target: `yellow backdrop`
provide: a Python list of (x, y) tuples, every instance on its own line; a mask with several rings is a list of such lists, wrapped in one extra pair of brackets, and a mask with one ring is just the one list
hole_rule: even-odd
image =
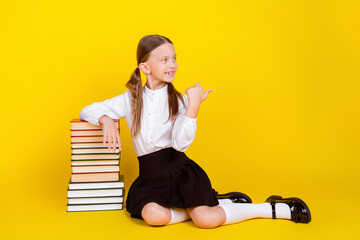
[[(1, 216), (1, 232), (5, 239), (121, 239), (133, 237), (137, 239), (208, 238), (286, 239), (353, 238), (358, 234), (359, 217), (359, 122), (360, 10), (358, 1), (187, 1), (40, 1), (0, 1), (1, 109), (2, 133)], [(214, 188), (220, 192), (241, 191), (251, 196), (255, 203), (261, 203), (272, 194), (301, 197), (308, 203), (314, 220), (309, 224), (297, 224), (284, 220), (252, 220), (211, 230), (198, 229), (190, 222), (159, 228), (149, 227), (140, 220), (131, 219), (126, 211), (66, 213), (67, 187), (71, 173), (70, 160), (70, 119), (79, 118), (80, 110), (93, 102), (105, 100), (125, 92), (125, 85), (136, 66), (136, 49), (139, 39), (148, 34), (159, 34), (169, 37), (174, 43), (179, 66), (174, 85), (181, 92), (198, 82), (206, 89), (214, 89), (200, 108), (196, 138), (186, 153), (208, 172)], [(125, 120), (120, 119), (122, 146), (121, 172), (124, 176), (127, 191), (138, 173), (137, 162)]]

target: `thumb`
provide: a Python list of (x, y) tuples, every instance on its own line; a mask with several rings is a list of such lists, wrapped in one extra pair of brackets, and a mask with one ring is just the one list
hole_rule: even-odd
[(206, 90), (203, 96), (203, 100), (201, 101), (203, 101), (207, 98), (208, 94), (213, 90), (211, 89), (207, 89), (209, 90)]

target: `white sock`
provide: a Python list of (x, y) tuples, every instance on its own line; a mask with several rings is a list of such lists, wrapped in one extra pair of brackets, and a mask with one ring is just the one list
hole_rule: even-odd
[[(226, 221), (223, 225), (235, 223), (254, 218), (272, 218), (272, 208), (271, 204), (266, 202), (266, 203), (257, 204), (247, 203), (238, 203), (218, 205), (224, 209), (226, 217)], [(275, 206), (276, 218), (291, 219), (291, 213), (290, 209), (288, 205), (284, 203), (276, 203)]]
[(170, 208), (171, 212), (171, 218), (170, 222), (165, 225), (168, 225), (173, 224), (185, 221), (190, 219), (190, 217), (186, 209), (180, 208)]
[(233, 203), (230, 199), (226, 198), (224, 199), (218, 199), (219, 205), (228, 204), (232, 204)]

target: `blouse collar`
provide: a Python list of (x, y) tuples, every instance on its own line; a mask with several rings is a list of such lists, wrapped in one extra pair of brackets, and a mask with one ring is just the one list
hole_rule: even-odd
[(158, 95), (156, 94), (165, 94), (167, 92), (168, 84), (167, 82), (164, 86), (165, 87), (159, 88), (161, 89), (152, 90), (146, 86), (146, 83), (145, 86), (145, 92), (146, 94), (150, 94), (154, 95), (154, 94)]

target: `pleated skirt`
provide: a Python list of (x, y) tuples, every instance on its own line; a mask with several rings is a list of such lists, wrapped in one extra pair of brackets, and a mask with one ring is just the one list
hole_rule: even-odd
[(139, 165), (139, 175), (132, 184), (128, 192), (126, 203), (126, 208), (133, 218), (137, 218), (142, 219), (141, 212), (144, 206), (150, 202), (155, 202), (165, 207), (187, 208), (199, 206), (215, 206), (219, 204), (216, 194), (206, 173), (199, 165), (192, 160), (188, 158), (184, 152), (180, 152), (172, 148), (166, 148), (155, 152), (138, 157)]

